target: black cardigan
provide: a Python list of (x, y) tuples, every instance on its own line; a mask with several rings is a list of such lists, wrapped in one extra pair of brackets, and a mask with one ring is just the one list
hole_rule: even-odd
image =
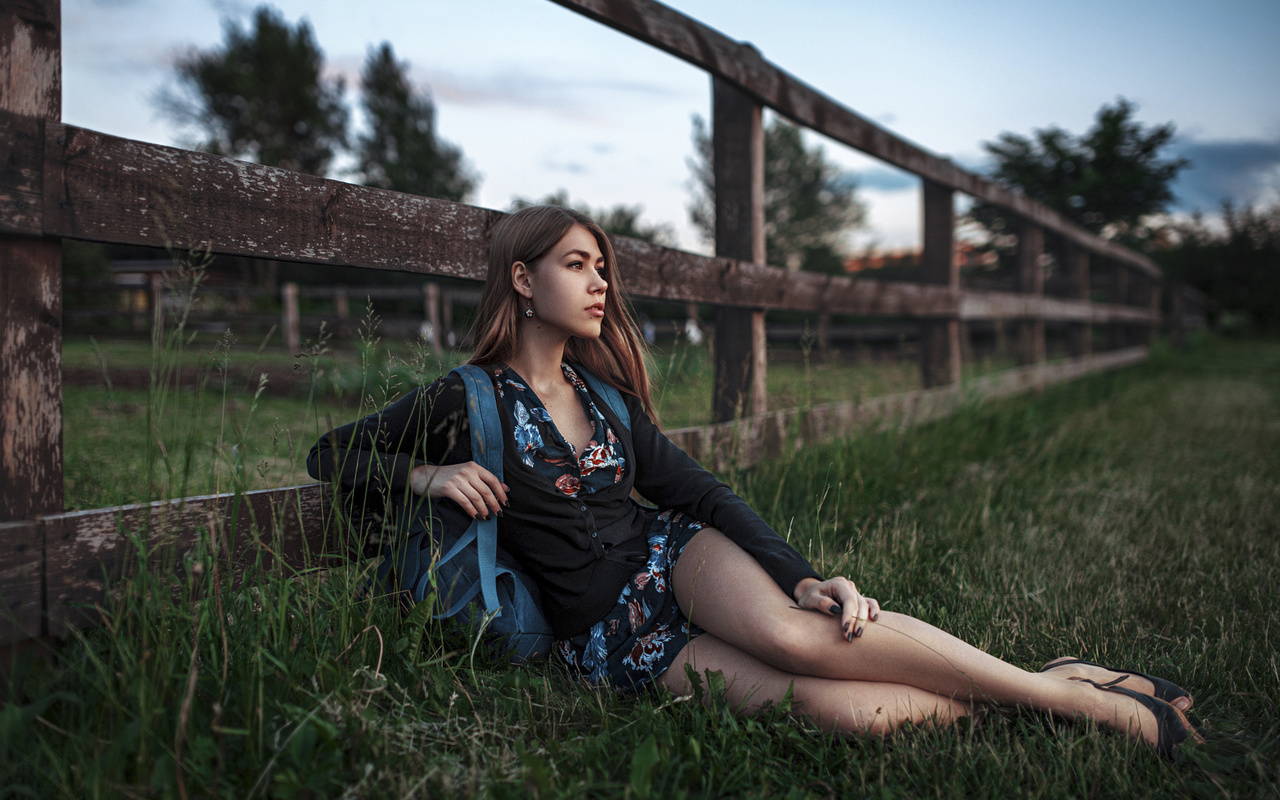
[[(513, 428), (504, 404), (497, 403), (504, 434), (504, 482), (509, 486), (508, 503), (498, 525), (499, 543), (539, 582), (545, 611), (557, 637), (578, 635), (604, 616), (615, 603), (625, 583), (647, 560), (647, 529), (655, 513), (631, 499), (632, 488), (661, 507), (682, 511), (718, 529), (753, 556), (789, 597), (802, 578), (819, 577), (812, 567), (741, 499), (664, 436), (632, 394), (623, 396), (632, 421), (629, 432), (603, 400), (592, 397), (620, 441), (629, 464), (623, 481), (581, 499), (563, 495), (546, 478), (520, 461), (513, 437)], [(463, 380), (451, 375), (414, 391), (382, 411), (329, 432), (314, 445), (306, 461), (309, 473), (320, 480), (338, 480), (349, 491), (389, 497), (407, 491), (410, 472), (419, 464), (454, 464), (472, 460)]]

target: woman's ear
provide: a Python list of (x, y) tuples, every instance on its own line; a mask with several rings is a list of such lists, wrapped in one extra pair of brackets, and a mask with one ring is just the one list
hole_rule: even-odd
[(512, 265), (511, 272), (511, 278), (513, 287), (517, 293), (526, 299), (531, 298), (532, 294), (531, 271), (525, 263), (521, 261), (517, 261)]

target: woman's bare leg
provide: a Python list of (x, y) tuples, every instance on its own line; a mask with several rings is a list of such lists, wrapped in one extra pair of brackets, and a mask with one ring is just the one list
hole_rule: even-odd
[(790, 597), (783, 593), (752, 557), (714, 528), (705, 528), (690, 541), (676, 565), (671, 581), (680, 607), (696, 623), (723, 641), (785, 673), (848, 681), (901, 683), (964, 702), (1039, 709), (1074, 718), (1085, 717), (1154, 742), (1159, 735), (1153, 714), (1135, 700), (1117, 693), (1098, 691), (1088, 684), (1045, 673), (1027, 672), (990, 655), (929, 624), (906, 615), (881, 610), (878, 621), (866, 624), (862, 636), (846, 642), (838, 618), (798, 608)]
[(708, 670), (723, 673), (727, 698), (737, 712), (748, 713), (758, 709), (767, 702), (779, 703), (791, 689), (796, 712), (809, 717), (825, 730), (852, 733), (887, 734), (906, 722), (948, 724), (973, 712), (969, 705), (921, 689), (895, 683), (837, 680), (790, 674), (769, 665), (708, 633), (701, 635), (685, 646), (671, 667), (659, 677), (659, 683), (677, 694), (686, 695), (692, 691), (685, 670), (686, 663), (700, 676)]

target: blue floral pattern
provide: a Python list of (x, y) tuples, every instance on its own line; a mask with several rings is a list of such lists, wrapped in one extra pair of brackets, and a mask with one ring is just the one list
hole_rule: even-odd
[(538, 471), (550, 480), (561, 494), (572, 497), (588, 495), (624, 479), (626, 463), (621, 444), (588, 393), (587, 386), (568, 364), (561, 364), (565, 377), (573, 385), (593, 427), (592, 436), (580, 453), (562, 437), (538, 396), (511, 369), (500, 367), (494, 370), (495, 387), (512, 417), (514, 439), (523, 464)]
[(635, 691), (649, 684), (670, 666), (688, 641), (704, 632), (688, 620), (680, 610), (669, 587), (669, 573), (684, 547), (704, 525), (685, 514), (666, 510), (657, 515), (651, 524), (648, 537), (649, 557), (645, 567), (633, 575), (622, 591), (614, 608), (585, 633), (556, 642), (556, 653), (588, 682), (611, 685), (621, 691)]

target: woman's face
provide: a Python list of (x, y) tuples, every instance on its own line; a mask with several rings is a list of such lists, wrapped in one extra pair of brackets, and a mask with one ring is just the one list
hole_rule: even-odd
[(552, 332), (583, 338), (599, 338), (605, 310), (605, 300), (608, 283), (605, 279), (607, 265), (598, 243), (590, 231), (581, 225), (574, 225), (553, 247), (536, 262), (534, 269), (529, 270), (519, 261), (513, 267), (512, 277), (517, 291), (530, 302), (535, 316), (528, 322)]

